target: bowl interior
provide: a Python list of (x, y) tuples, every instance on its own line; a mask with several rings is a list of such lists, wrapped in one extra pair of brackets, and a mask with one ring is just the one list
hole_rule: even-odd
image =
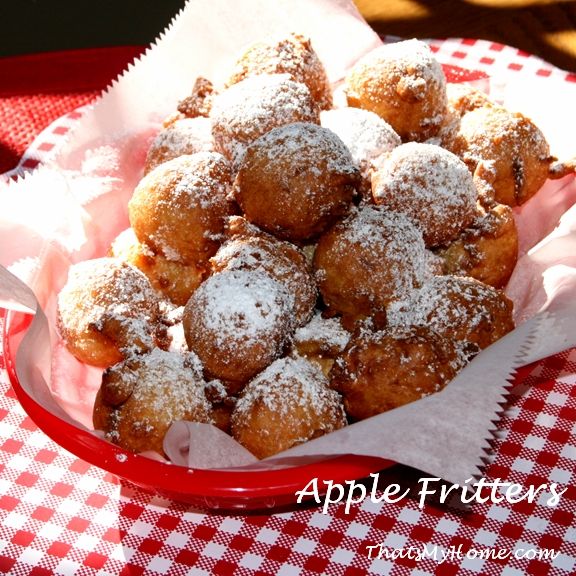
[(377, 458), (354, 455), (342, 455), (299, 459), (295, 465), (272, 468), (266, 466), (219, 469), (192, 469), (164, 462), (127, 451), (101, 438), (84, 428), (75, 426), (52, 413), (26, 391), (19, 379), (16, 361), (18, 342), (22, 332), (29, 327), (34, 318), (21, 312), (4, 311), (3, 350), (7, 372), (15, 393), (23, 408), (40, 429), (58, 444), (76, 456), (130, 483), (173, 500), (183, 502), (205, 509), (241, 509), (248, 510), (267, 509), (291, 505), (299, 501), (296, 492), (304, 489), (314, 478), (319, 491), (324, 492), (329, 482), (344, 484), (346, 480), (357, 480), (390, 466), (392, 462)]

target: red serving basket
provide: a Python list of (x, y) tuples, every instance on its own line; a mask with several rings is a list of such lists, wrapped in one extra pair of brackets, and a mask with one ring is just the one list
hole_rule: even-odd
[[(86, 430), (75, 426), (59, 418), (41, 405), (25, 391), (19, 381), (15, 366), (16, 351), (12, 346), (15, 332), (21, 332), (23, 322), (31, 322), (31, 316), (26, 319), (22, 313), (5, 311), (0, 308), (0, 314), (5, 314), (3, 346), (7, 372), (17, 397), (26, 412), (42, 431), (58, 444), (76, 456), (139, 487), (170, 499), (190, 504), (200, 509), (219, 510), (258, 510), (288, 507), (297, 503), (298, 499), (296, 492), (302, 490), (316, 477), (319, 491), (325, 487), (324, 481), (343, 484), (348, 480), (359, 480), (396, 463), (380, 458), (356, 455), (327, 456), (307, 459), (306, 464), (274, 469), (265, 467), (260, 468), (192, 469), (168, 463), (126, 451)], [(445, 75), (449, 82), (472, 81), (487, 78), (485, 73), (443, 63)]]
[(189, 504), (201, 509), (218, 510), (259, 510), (288, 507), (297, 503), (298, 498), (296, 492), (304, 489), (312, 479), (317, 478), (319, 491), (324, 487), (323, 481), (344, 484), (346, 480), (357, 480), (390, 466), (394, 463), (378, 458), (353, 455), (332, 456), (315, 459), (306, 464), (277, 469), (263, 468), (193, 469), (156, 460), (124, 450), (86, 430), (61, 419), (46, 409), (26, 392), (19, 381), (15, 366), (16, 350), (13, 342), (16, 332), (21, 333), (23, 323), (30, 324), (32, 317), (24, 318), (24, 313), (0, 310), (4, 314), (3, 351), (8, 375), (16, 395), (24, 410), (43, 432), (58, 444), (76, 456), (135, 485), (164, 497)]

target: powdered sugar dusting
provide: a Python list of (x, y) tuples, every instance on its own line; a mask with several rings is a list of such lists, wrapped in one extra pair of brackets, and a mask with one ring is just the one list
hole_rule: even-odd
[(209, 331), (210, 337), (215, 339), (215, 344), (220, 347), (233, 350), (238, 342), (252, 344), (268, 338), (271, 333), (277, 333), (280, 326), (285, 329), (289, 313), (294, 305), (293, 296), (288, 293), (283, 286), (269, 275), (260, 271), (232, 270), (215, 274), (207, 279), (192, 296), (188, 305), (197, 310), (201, 324), (196, 329)]
[(367, 204), (352, 213), (349, 217), (334, 227), (320, 238), (314, 257), (316, 276), (324, 302), (329, 308), (347, 315), (358, 316), (369, 316), (382, 313), (390, 301), (405, 298), (410, 291), (422, 284), (430, 272), (428, 252), (425, 247), (420, 229), (404, 214), (386, 211), (380, 207)]
[(222, 237), (224, 219), (233, 210), (228, 197), (231, 176), (229, 162), (218, 152), (199, 152), (194, 154), (181, 156), (163, 163), (150, 172), (139, 182), (129, 203), (130, 222), (139, 241), (170, 260), (193, 265), (206, 260), (215, 252)]
[(533, 150), (536, 157), (546, 161), (549, 154), (548, 144), (542, 132), (533, 125), (530, 120), (521, 114), (510, 112), (503, 108), (493, 106), (488, 108), (478, 108), (464, 115), (461, 121), (460, 127), (467, 144), (466, 158), (477, 162), (486, 158), (487, 154), (494, 150), (494, 144), (504, 142), (510, 147), (508, 154), (512, 157), (521, 155), (522, 150)]
[(59, 321), (64, 333), (80, 334), (86, 331), (90, 325), (101, 331), (108, 323), (111, 329), (120, 329), (123, 333), (121, 338), (123, 347), (135, 344), (150, 348), (153, 343), (154, 324), (159, 313), (158, 296), (143, 273), (127, 263), (111, 258), (99, 258), (78, 263), (70, 267), (67, 282), (58, 295), (58, 307)]
[(294, 336), (295, 344), (311, 342), (318, 343), (319, 347), (323, 349), (342, 351), (348, 343), (351, 337), (351, 333), (346, 330), (342, 325), (338, 317), (327, 318), (323, 317), (321, 311), (316, 311), (310, 322), (297, 329)]
[(372, 110), (390, 122), (401, 137), (406, 140), (423, 140), (432, 136), (438, 131), (447, 112), (446, 81), (442, 67), (435, 57), (427, 44), (419, 40), (414, 39), (383, 45), (364, 56), (352, 69), (346, 78), (346, 90), (347, 102), (351, 105)]
[(148, 152), (145, 171), (148, 172), (161, 163), (183, 155), (187, 155), (202, 151), (210, 151), (214, 149), (214, 143), (212, 135), (212, 123), (209, 118), (201, 117), (181, 118), (171, 123), (160, 131), (154, 140)]
[(472, 222), (476, 209), (477, 193), (472, 176), (465, 163), (454, 154), (436, 145), (425, 143), (410, 142), (397, 147), (391, 152), (373, 180), (373, 195), (376, 202), (391, 209), (405, 212), (418, 222), (423, 231), (427, 245), (437, 245), (451, 240), (466, 226)]
[(256, 240), (255, 242), (251, 242), (247, 241), (231, 241), (225, 242), (211, 260), (214, 267), (219, 270), (225, 269), (230, 270), (251, 270), (262, 269), (266, 270), (269, 264), (278, 265), (274, 267), (280, 276), (291, 274), (291, 268), (288, 261), (282, 259), (268, 249)]
[(441, 66), (434, 56), (428, 45), (422, 41), (415, 39), (411, 39), (383, 45), (367, 55), (363, 63), (374, 65), (381, 64), (394, 69), (398, 77), (402, 77), (404, 82), (409, 82), (415, 93), (422, 92), (427, 84), (432, 84), (443, 87), (446, 83), (444, 74)]
[[(148, 353), (128, 358), (127, 360), (108, 369), (103, 381), (106, 388), (104, 395), (109, 395), (116, 386), (125, 386), (128, 382), (132, 391), (127, 401), (118, 407), (114, 420), (117, 429), (125, 418), (130, 418), (130, 428), (136, 434), (140, 433), (153, 434), (155, 430), (163, 432), (172, 423), (178, 420), (193, 418), (198, 421), (211, 422), (211, 407), (205, 395), (205, 383), (202, 376), (199, 360), (193, 353), (172, 353), (155, 348)], [(114, 435), (113, 429), (110, 433)]]
[[(418, 284), (427, 276), (427, 263), (429, 259), (422, 237), (420, 229), (405, 215), (398, 212), (386, 211), (373, 206), (366, 206), (352, 214), (344, 223), (345, 231), (336, 244), (335, 250), (345, 255), (353, 245), (363, 251), (375, 252), (388, 261), (384, 271), (394, 283), (393, 292), (397, 294), (403, 293), (413, 286), (414, 278)], [(408, 269), (409, 273), (401, 273)]]
[(288, 74), (265, 74), (250, 77), (230, 87), (216, 97), (211, 114), (214, 138), (219, 149), (237, 165), (240, 160), (248, 144), (275, 127), (300, 121), (319, 123), (318, 110), (306, 85), (292, 80)]
[[(300, 357), (286, 357), (277, 360), (252, 380), (244, 390), (235, 407), (235, 418), (242, 420), (248, 411), (252, 410), (256, 402), (260, 402), (269, 410), (277, 414), (282, 418), (289, 417), (293, 414), (293, 407), (298, 406), (302, 408), (298, 414), (313, 422), (324, 412), (327, 406), (339, 407), (341, 402), (339, 395), (329, 388), (328, 381), (320, 368), (312, 362)], [(342, 421), (344, 417), (343, 408), (340, 408)]]
[(345, 107), (341, 108), (323, 111), (320, 116), (322, 126), (335, 132), (348, 148), (356, 164), (365, 176), (374, 164), (378, 165), (380, 159), (397, 146), (401, 145), (401, 139), (389, 124), (373, 112), (359, 108)]
[[(202, 210), (207, 210), (215, 204), (219, 204), (226, 195), (228, 182), (224, 179), (215, 177), (213, 170), (217, 172), (227, 172), (222, 168), (218, 170), (221, 159), (220, 154), (213, 152), (200, 152), (191, 156), (189, 163), (185, 162), (173, 165), (175, 178), (178, 180), (172, 190), (171, 198), (164, 200), (168, 203), (172, 202), (180, 204), (181, 200), (180, 196), (185, 196), (184, 205), (198, 205)], [(208, 169), (197, 169), (204, 165), (208, 165)]]
[(297, 162), (305, 166), (313, 174), (321, 175), (326, 171), (330, 173), (353, 174), (357, 171), (351, 154), (345, 144), (332, 130), (313, 124), (299, 122), (277, 128), (273, 130), (258, 140), (257, 144), (260, 149), (268, 151), (268, 158), (273, 161), (280, 153), (285, 160)]
[(233, 217), (228, 221), (231, 227), (232, 237), (223, 244), (210, 262), (213, 271), (232, 270), (258, 270), (268, 274), (285, 286), (288, 292), (294, 295), (294, 311), (296, 323), (299, 325), (309, 320), (316, 302), (317, 294), (316, 286), (304, 254), (294, 245), (259, 230), (240, 217)]
[(434, 276), (418, 290), (413, 292), (410, 299), (392, 304), (387, 311), (387, 319), (391, 326), (425, 326), (449, 338), (458, 333), (461, 335), (464, 327), (466, 332), (471, 334), (480, 329), (483, 324), (493, 322), (492, 315), (497, 308), (505, 310), (506, 302), (499, 299), (497, 290), (471, 278), (449, 276)]
[(328, 109), (332, 104), (332, 95), (325, 69), (313, 48), (309, 39), (301, 35), (293, 33), (285, 37), (271, 38), (267, 41), (255, 43), (248, 47), (235, 64), (228, 81), (228, 85), (238, 82), (249, 76), (260, 74), (273, 74), (284, 73), (289, 74), (292, 79), (307, 85), (314, 99), (321, 109)]

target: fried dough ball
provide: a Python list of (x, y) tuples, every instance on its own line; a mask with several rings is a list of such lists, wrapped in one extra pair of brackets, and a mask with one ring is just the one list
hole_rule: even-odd
[(265, 74), (289, 74), (292, 79), (306, 85), (319, 109), (329, 109), (332, 105), (332, 93), (326, 72), (322, 63), (313, 48), (310, 39), (298, 34), (292, 33), (285, 37), (273, 39), (252, 44), (242, 53), (235, 63), (226, 83), (229, 86), (237, 83), (250, 76)]
[(161, 322), (160, 299), (144, 274), (130, 264), (113, 258), (103, 257), (78, 263), (70, 267), (66, 283), (58, 295), (57, 306), (57, 325), (65, 346), (81, 362), (100, 367), (107, 367), (122, 360), (133, 350), (146, 351), (157, 345), (166, 346), (165, 332)]
[(389, 325), (403, 327), (426, 326), (437, 333), (465, 345), (467, 353), (474, 354), (501, 338), (514, 329), (512, 301), (500, 290), (472, 278), (445, 275), (432, 277), (417, 291), (413, 292), (411, 298), (405, 302), (397, 302), (387, 310), (387, 320)]
[(372, 178), (372, 190), (375, 202), (389, 209), (406, 213), (421, 227), (426, 245), (432, 247), (445, 244), (456, 238), (461, 231), (471, 223), (475, 215), (478, 195), (472, 176), (464, 162), (454, 154), (436, 145), (425, 143), (410, 142), (397, 147), (388, 156), (381, 169)]
[(313, 263), (319, 290), (328, 309), (354, 318), (367, 317), (384, 311), (390, 302), (406, 298), (410, 291), (421, 286), (429, 273), (429, 253), (425, 248), (421, 232), (405, 214), (386, 211), (379, 207), (366, 205), (353, 213), (346, 219), (338, 223), (320, 238), (315, 251)]
[(285, 286), (289, 293), (294, 294), (294, 306), (295, 324), (299, 326), (306, 323), (311, 317), (317, 298), (317, 290), (310, 266), (303, 252), (293, 244), (278, 239), (273, 236), (262, 231), (248, 222), (243, 217), (235, 216), (229, 219), (227, 230), (228, 238), (219, 249), (215, 256), (210, 261), (212, 272), (220, 272), (224, 270), (259, 270), (263, 271)]
[(206, 273), (204, 269), (195, 265), (187, 265), (172, 261), (159, 254), (155, 254), (152, 250), (145, 245), (140, 243), (136, 237), (132, 228), (128, 228), (118, 235), (111, 245), (109, 255), (127, 262), (142, 271), (147, 277), (154, 288), (169, 299), (175, 306), (184, 306), (193, 292), (201, 283)]
[(326, 376), (327, 376), (337, 356), (343, 352), (351, 337), (351, 333), (343, 327), (339, 317), (325, 318), (321, 312), (317, 311), (307, 324), (297, 329), (293, 339), (294, 353), (304, 357), (310, 361), (319, 365)]
[(166, 259), (188, 265), (200, 265), (206, 262), (216, 251), (221, 242), (225, 219), (233, 213), (234, 208), (228, 196), (231, 176), (229, 164), (222, 155), (214, 152), (199, 152), (192, 155), (182, 156), (161, 164), (145, 176), (137, 186), (128, 205), (130, 223), (139, 242), (148, 246), (154, 253), (163, 255)]
[(548, 177), (550, 166), (554, 159), (550, 154), (549, 146), (543, 134), (531, 120), (520, 113), (512, 112), (498, 106), (476, 108), (462, 115), (456, 135), (445, 145), (465, 161), (473, 174), (481, 164), (484, 169), (484, 178), (493, 190), (495, 201), (512, 207), (522, 205), (540, 189)]
[(246, 382), (279, 356), (293, 329), (294, 298), (283, 285), (261, 270), (228, 270), (209, 276), (192, 295), (184, 309), (183, 324), (186, 340), (190, 350), (196, 353), (204, 366), (206, 377), (221, 379), (230, 394), (238, 392)]
[(346, 107), (323, 111), (320, 116), (320, 122), (322, 126), (331, 130), (336, 133), (348, 148), (356, 165), (362, 174), (363, 182), (363, 195), (366, 199), (371, 200), (371, 175), (373, 170), (378, 168), (383, 160), (390, 151), (401, 144), (401, 140), (392, 127), (375, 113), (357, 108)]
[(442, 390), (465, 364), (465, 359), (449, 340), (423, 327), (405, 329), (393, 329), (380, 331), (360, 330), (351, 340), (347, 348), (336, 360), (330, 374), (330, 385), (342, 395), (345, 408), (348, 416), (356, 420), (361, 420), (401, 406)]
[(153, 141), (148, 151), (145, 163), (144, 174), (146, 174), (162, 163), (180, 156), (193, 154), (198, 152), (214, 150), (214, 143), (212, 135), (212, 123), (208, 118), (200, 117), (193, 118), (176, 118), (169, 122), (159, 132)]
[(218, 151), (225, 155), (236, 167), (240, 163), (248, 145), (259, 137), (276, 127), (297, 122), (319, 123), (319, 112), (307, 87), (303, 83), (293, 81), (287, 74), (251, 76), (226, 89), (215, 98), (211, 113), (213, 137)]
[(285, 357), (275, 361), (245, 387), (231, 416), (231, 431), (234, 438), (258, 458), (265, 458), (346, 426), (346, 418), (340, 396), (328, 386), (328, 381), (319, 367), (302, 358)]
[(360, 183), (360, 175), (348, 150), (342, 141), (331, 131), (315, 124), (305, 123), (295, 123), (273, 129), (252, 143), (248, 148), (239, 169), (234, 186), (235, 197), (248, 220), (279, 238), (297, 243), (311, 239), (319, 235), (339, 218), (348, 212)]
[(442, 274), (471, 277), (497, 288), (503, 288), (509, 280), (518, 259), (518, 233), (512, 209), (504, 204), (496, 204), (486, 209), (479, 207), (477, 216), (469, 227), (462, 231), (460, 235), (446, 247), (440, 249), (435, 253), (442, 258), (443, 263)]
[(366, 109), (374, 112), (388, 122), (404, 141), (411, 140), (423, 141), (437, 134), (441, 126), (447, 110), (446, 80), (441, 65), (434, 57), (430, 49), (424, 42), (413, 39), (385, 45), (370, 52), (356, 63), (347, 75), (345, 89), (348, 106)]
[(212, 423), (211, 406), (205, 395), (204, 384), (198, 359), (192, 353), (178, 354), (155, 349), (145, 354), (131, 357), (106, 369), (102, 376), (102, 383), (96, 398), (93, 413), (93, 422), (95, 429), (104, 431), (107, 439), (123, 448), (138, 453), (152, 450), (164, 456), (163, 443), (165, 434), (174, 422), (182, 420), (207, 423)]

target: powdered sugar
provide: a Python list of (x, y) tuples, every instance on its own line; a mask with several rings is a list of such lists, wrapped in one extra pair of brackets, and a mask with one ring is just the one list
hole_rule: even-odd
[[(126, 436), (128, 429), (137, 439), (140, 434), (150, 435), (163, 434), (169, 425), (177, 420), (188, 419), (205, 422), (211, 422), (211, 407), (205, 395), (205, 386), (198, 358), (192, 353), (172, 353), (155, 348), (148, 353), (131, 357), (124, 362), (109, 368), (103, 379), (103, 398), (110, 397), (115, 388), (128, 386), (131, 393), (119, 406), (114, 406), (116, 412), (112, 420), (113, 429), (108, 431), (113, 440), (129, 445), (132, 441), (131, 434)], [(122, 423), (126, 418), (130, 428), (123, 427)]]
[(269, 275), (260, 271), (232, 270), (216, 274), (208, 278), (192, 296), (189, 306), (196, 308), (201, 324), (195, 329), (208, 331), (217, 346), (231, 350), (240, 342), (248, 345), (268, 339), (271, 333), (277, 333), (279, 329), (285, 330), (293, 303), (293, 296), (288, 293), (283, 286)]
[[(260, 402), (269, 410), (282, 418), (289, 417), (294, 413), (294, 406), (298, 406), (303, 409), (298, 411), (298, 415), (313, 422), (325, 410), (327, 405), (336, 406), (340, 404), (339, 394), (329, 388), (327, 379), (319, 367), (306, 359), (298, 357), (285, 357), (275, 361), (248, 384), (238, 401), (235, 408), (235, 418), (242, 419), (245, 412), (253, 409), (255, 402)], [(343, 408), (341, 411), (343, 421)]]
[(306, 86), (293, 80), (286, 74), (265, 74), (247, 78), (231, 86), (215, 98), (211, 114), (214, 137), (218, 147), (234, 164), (238, 164), (248, 144), (275, 127), (299, 121), (319, 122), (318, 111)]
[(248, 220), (280, 238), (294, 242), (301, 242), (317, 237), (341, 216), (348, 212), (360, 182), (360, 175), (347, 148), (334, 132), (313, 123), (294, 123), (275, 128), (259, 138), (248, 147), (234, 184), (235, 197)]
[(212, 123), (210, 119), (203, 117), (177, 119), (160, 131), (154, 140), (148, 152), (145, 171), (148, 172), (161, 163), (183, 155), (187, 155), (202, 151), (210, 151), (214, 149), (214, 143), (212, 135)]
[(349, 342), (351, 335), (342, 325), (338, 317), (327, 318), (323, 317), (321, 311), (316, 311), (310, 322), (297, 329), (294, 336), (294, 344), (312, 342), (317, 343), (321, 349), (325, 348), (331, 350), (342, 351)]
[[(173, 186), (171, 196), (165, 200), (168, 204), (182, 202), (186, 205), (197, 205), (203, 210), (207, 210), (216, 203), (221, 203), (228, 190), (226, 178), (218, 178), (219, 172), (226, 172), (218, 165), (222, 163), (220, 154), (213, 152), (200, 152), (191, 156), (189, 163), (183, 162), (174, 166), (177, 183)], [(185, 200), (181, 200), (180, 196), (186, 196)]]
[(332, 130), (313, 124), (299, 122), (274, 129), (257, 141), (259, 149), (267, 150), (269, 160), (273, 160), (280, 155), (287, 162), (293, 161), (319, 176), (326, 172), (333, 173), (353, 174), (357, 170), (350, 152), (344, 143)]
[(103, 318), (114, 319), (121, 323), (129, 323), (132, 332), (140, 333), (144, 337), (149, 336), (150, 330), (148, 324), (151, 320), (150, 313), (158, 310), (158, 297), (144, 274), (129, 264), (110, 258), (99, 258), (78, 263), (70, 267), (67, 282), (58, 297), (58, 309), (61, 322), (67, 330), (82, 331), (89, 325), (100, 326)]
[(379, 206), (366, 205), (355, 211), (346, 219), (334, 227), (319, 240), (314, 259), (317, 281), (325, 303), (334, 311), (353, 316), (368, 316), (382, 312), (390, 301), (405, 298), (410, 291), (421, 285), (430, 272), (428, 252), (425, 248), (420, 229), (404, 214), (386, 211)]
[(401, 140), (391, 126), (376, 114), (370, 111), (357, 108), (345, 107), (341, 108), (323, 111), (320, 116), (322, 126), (335, 132), (348, 148), (356, 164), (361, 170), (365, 176), (374, 164), (379, 165), (380, 159), (397, 146), (401, 145)]
[(294, 296), (294, 304), (295, 324), (300, 325), (306, 322), (310, 317), (316, 302), (317, 290), (305, 256), (296, 246), (259, 230), (240, 217), (232, 217), (229, 221), (229, 225), (232, 229), (232, 237), (223, 244), (210, 262), (213, 271), (232, 270), (258, 270), (268, 274), (274, 279), (283, 284), (288, 292)]
[(412, 293), (411, 297), (403, 302), (397, 302), (391, 305), (387, 311), (387, 320), (391, 326), (425, 326), (446, 337), (457, 340), (479, 342), (483, 332), (489, 331), (496, 339), (512, 328), (511, 311), (511, 303), (496, 289), (471, 278), (447, 276), (434, 276), (418, 290)]
[(446, 82), (442, 67), (434, 57), (428, 45), (421, 41), (414, 39), (381, 46), (369, 53), (354, 66), (347, 76), (345, 90), (348, 104), (373, 111), (389, 122), (400, 136), (405, 140), (424, 140), (436, 134), (447, 112)]
[(432, 144), (412, 142), (399, 146), (391, 152), (373, 180), (373, 195), (376, 202), (391, 209), (407, 213), (421, 226), (427, 245), (433, 246), (445, 243), (454, 238), (464, 228), (471, 223), (476, 210), (477, 192), (470, 172), (464, 162), (447, 150)]
[(401, 78), (404, 83), (408, 84), (414, 94), (423, 94), (427, 85), (432, 84), (442, 87), (446, 84), (445, 77), (441, 66), (426, 43), (416, 39), (411, 39), (383, 45), (368, 54), (360, 61), (363, 66), (375, 66), (379, 68), (385, 67), (393, 70), (396, 76)]
[(421, 231), (408, 216), (399, 212), (388, 211), (372, 206), (365, 206), (352, 214), (342, 225), (345, 230), (336, 246), (336, 250), (344, 254), (350, 249), (352, 245), (366, 251), (373, 251), (390, 258), (389, 268), (393, 266), (393, 262), (400, 266), (405, 265), (413, 265), (414, 276), (421, 281), (426, 275), (426, 264), (429, 258), (422, 239)]
[(295, 81), (304, 83), (309, 89), (314, 100), (321, 109), (328, 109), (332, 104), (331, 88), (323, 65), (313, 48), (310, 39), (298, 34), (293, 33), (286, 36), (274, 37), (262, 42), (258, 42), (248, 46), (235, 64), (227, 83), (231, 85), (253, 75), (287, 73)]
[(128, 206), (130, 222), (139, 241), (148, 245), (168, 259), (185, 264), (197, 264), (209, 258), (216, 250), (223, 231), (224, 219), (233, 210), (228, 198), (231, 177), (229, 163), (221, 154), (214, 152), (199, 152), (173, 159), (162, 164), (147, 174), (136, 187)]

